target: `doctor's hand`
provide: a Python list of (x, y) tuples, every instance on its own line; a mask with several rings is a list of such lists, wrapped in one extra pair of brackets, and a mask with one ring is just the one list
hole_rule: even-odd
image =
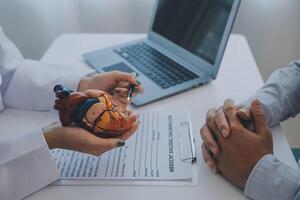
[[(214, 157), (215, 156), (219, 155), (220, 151), (220, 147), (216, 139), (217, 139), (213, 133), (218, 133), (219, 136), (226, 138), (229, 138), (231, 130), (224, 111), (224, 107), (217, 108), (219, 109), (213, 108), (207, 112), (205, 125), (201, 128), (200, 133), (201, 137), (203, 141), (202, 147), (202, 154), (205, 161), (214, 174), (218, 172), (218, 171)], [(246, 123), (251, 124), (252, 120), (250, 109), (242, 106), (237, 106), (237, 115), (239, 119), (243, 122), (248, 122)]]
[(59, 123), (55, 123), (43, 128), (44, 134), (45, 139), (50, 149), (59, 148), (63, 149), (67, 149), (90, 154), (98, 156), (106, 152), (115, 148), (120, 147), (125, 145), (125, 141), (138, 129), (139, 123), (135, 122), (128, 131), (125, 132), (121, 137), (117, 138), (108, 138), (106, 139), (98, 137), (85, 130), (81, 128), (75, 127), (62, 127)]
[(217, 168), (220, 170), (221, 174), (233, 184), (242, 189), (244, 188), (249, 175), (256, 164), (264, 155), (273, 154), (273, 143), (270, 129), (269, 129), (266, 118), (261, 104), (257, 99), (252, 102), (250, 110), (254, 121), (255, 131), (250, 131), (245, 128), (237, 116), (237, 109), (232, 100), (227, 100), (224, 105), (224, 111), (231, 131), (229, 137), (225, 138), (221, 136), (217, 132), (213, 133), (216, 138), (221, 150), (218, 155), (214, 156), (217, 164)]
[(127, 73), (116, 71), (112, 72), (105, 73), (99, 74), (98, 74), (91, 77), (84, 77), (81, 79), (78, 87), (78, 91), (82, 91), (81, 92), (92, 89), (101, 90), (106, 92), (114, 96), (122, 102), (127, 104), (126, 97), (127, 97), (128, 89), (129, 84), (130, 84), (134, 85), (136, 89), (136, 92), (134, 95), (135, 97), (136, 93), (142, 93), (144, 90), (143, 88), (130, 73)]

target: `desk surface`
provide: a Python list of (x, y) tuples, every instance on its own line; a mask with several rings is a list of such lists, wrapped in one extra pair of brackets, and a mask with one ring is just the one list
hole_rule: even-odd
[[(27, 198), (33, 200), (37, 199), (41, 200), (77, 199), (104, 199), (108, 200), (113, 199), (129, 199), (133, 200), (138, 199), (172, 199), (176, 200), (189, 199), (244, 199), (243, 193), (220, 177), (210, 173), (201, 156), (199, 130), (205, 119), (205, 115), (208, 108), (221, 105), (226, 98), (231, 97), (237, 102), (241, 102), (249, 97), (258, 89), (262, 86), (263, 82), (254, 59), (247, 42), (243, 36), (237, 35), (232, 35), (228, 44), (219, 74), (216, 80), (204, 86), (143, 107), (143, 108), (185, 109), (190, 111), (192, 119), (194, 135), (196, 139), (196, 150), (198, 159), (197, 163), (198, 169), (198, 185), (186, 187), (138, 186), (49, 186)], [(88, 65), (83, 61), (82, 54), (88, 52), (131, 40), (138, 39), (146, 36), (145, 35), (133, 34), (69, 34), (60, 36), (52, 45), (44, 55), (42, 61), (78, 67), (88, 68)], [(278, 158), (293, 167), (298, 168), (294, 159), (286, 139), (282, 132), (280, 127), (274, 127), (273, 132), (275, 153)], [(18, 111), (7, 110), (2, 114), (11, 116), (18, 115)], [(40, 116), (49, 115), (45, 113), (36, 113), (31, 117), (41, 119)], [(28, 113), (23, 113), (23, 115), (28, 115)]]

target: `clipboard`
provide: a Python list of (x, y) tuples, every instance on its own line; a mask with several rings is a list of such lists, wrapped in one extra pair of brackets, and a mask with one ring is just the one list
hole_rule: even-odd
[(179, 126), (179, 132), (178, 130), (179, 138), (179, 143), (181, 158), (182, 161), (191, 161), (192, 163), (196, 161), (197, 160), (195, 150), (195, 140), (193, 136), (193, 134), (191, 124), (190, 122), (181, 122)]

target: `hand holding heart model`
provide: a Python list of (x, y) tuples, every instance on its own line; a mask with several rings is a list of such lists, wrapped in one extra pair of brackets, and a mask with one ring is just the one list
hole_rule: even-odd
[(136, 122), (137, 118), (134, 114), (126, 109), (127, 105), (123, 104), (109, 94), (105, 92), (98, 90), (88, 90), (84, 92), (74, 92), (70, 90), (65, 88), (61, 85), (57, 85), (54, 89), (57, 98), (55, 102), (54, 109), (59, 110), (59, 117), (61, 122), (63, 126), (77, 126), (83, 128), (96, 135), (102, 137), (116, 137), (120, 136), (130, 129), (132, 125)]

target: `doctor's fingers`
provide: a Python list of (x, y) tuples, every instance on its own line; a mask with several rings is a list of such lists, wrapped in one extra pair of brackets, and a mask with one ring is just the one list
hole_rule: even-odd
[(131, 123), (132, 124), (136, 122), (137, 122), (138, 118), (138, 117), (135, 113), (131, 112), (129, 115), (129, 119)]
[(63, 106), (60, 104), (55, 103), (54, 107), (52, 107), (56, 110), (60, 110), (63, 109)]
[[(128, 101), (128, 94), (127, 89), (123, 90), (117, 90), (117, 91), (115, 90), (113, 94), (114, 97), (122, 103), (126, 105), (131, 104), (131, 103), (133, 99), (134, 98), (130, 98), (130, 101)], [(133, 97), (137, 96), (136, 92), (135, 94), (134, 92), (132, 96)]]
[(123, 95), (123, 96), (127, 96), (129, 90), (126, 88), (118, 87), (114, 89), (114, 94)]
[(205, 162), (213, 173), (216, 174), (218, 172), (216, 162), (209, 151), (204, 143), (202, 143), (201, 147), (202, 151), (202, 155)]
[(138, 121), (135, 122), (131, 125), (130, 129), (125, 132), (121, 137), (120, 135), (120, 139), (125, 141), (126, 140), (132, 136), (137, 130), (139, 126), (140, 122)]
[(126, 131), (131, 128), (134, 123), (138, 122), (138, 116), (134, 113), (131, 111), (127, 113), (129, 114), (126, 116), (122, 115), (125, 117), (124, 120), (125, 122), (123, 127), (118, 130), (125, 131)]
[(220, 151), (220, 149), (219, 145), (216, 140), (215, 137), (206, 124), (200, 129), (200, 134), (203, 141), (206, 146), (209, 150), (209, 151), (213, 153), (213, 155), (218, 155)]
[[(123, 88), (119, 87), (114, 89), (114, 94), (123, 95), (121, 96), (126, 96), (127, 97), (129, 91), (128, 88)], [(139, 91), (135, 90), (132, 96), (136, 96), (138, 92)]]
[(99, 97), (100, 96), (104, 94), (105, 94), (105, 92), (101, 90), (95, 90), (92, 89), (84, 91), (85, 94), (91, 98)]
[(113, 71), (115, 72), (111, 72), (111, 75), (114, 80), (119, 83), (120, 82), (127, 82), (135, 86), (138, 90), (142, 90), (139, 92), (143, 92), (143, 88), (140, 83), (136, 80), (131, 73), (120, 72), (118, 71)]
[(55, 106), (60, 107), (62, 107), (64, 105), (64, 101), (61, 99), (56, 99), (55, 102)]
[(115, 71), (111, 72), (111, 77), (117, 82), (122, 82), (120, 81), (127, 82), (128, 82), (135, 85), (139, 85), (138, 84), (136, 81), (136, 80), (131, 73), (129, 73), (118, 71)]
[(125, 141), (121, 139), (109, 138), (110, 139), (98, 138), (94, 140), (92, 145), (86, 149), (86, 152), (93, 155), (98, 156), (102, 154), (115, 148), (124, 146), (125, 145)]
[(132, 101), (128, 102), (127, 97), (127, 96), (115, 94), (113, 95), (115, 99), (121, 103), (126, 106), (130, 104), (131, 102)]
[[(136, 89), (136, 92), (141, 93), (145, 92), (144, 91), (144, 88), (143, 87), (140, 83), (140, 82), (137, 81), (138, 85), (134, 85)], [(117, 87), (122, 88), (128, 88), (130, 83), (128, 82), (120, 81), (122, 82), (119, 82)]]
[[(128, 90), (129, 86), (129, 83), (127, 82), (121, 82), (123, 83), (119, 83), (117, 87), (118, 88), (124, 88)], [(144, 91), (144, 90), (143, 86), (139, 85), (137, 86), (135, 86), (135, 93), (143, 93)]]

